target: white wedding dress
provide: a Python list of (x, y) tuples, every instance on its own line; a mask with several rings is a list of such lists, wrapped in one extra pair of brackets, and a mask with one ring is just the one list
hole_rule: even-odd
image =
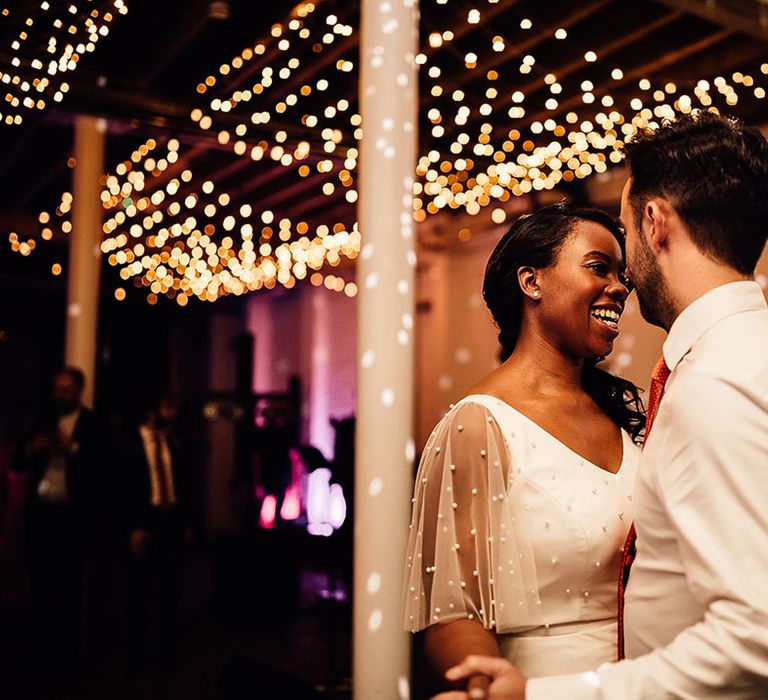
[(496, 631), (502, 654), (529, 676), (543, 676), (594, 670), (599, 664), (616, 660), (617, 583), (621, 549), (633, 517), (632, 492), (640, 450), (623, 430), (623, 460), (615, 475), (584, 459), (513, 407), (489, 395), (470, 395), (451, 408), (432, 433), (424, 451), (416, 479), (404, 595), (404, 627), (415, 632), (434, 623), (469, 617)]

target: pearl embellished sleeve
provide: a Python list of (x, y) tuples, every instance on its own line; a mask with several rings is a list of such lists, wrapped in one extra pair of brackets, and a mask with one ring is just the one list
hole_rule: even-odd
[(524, 533), (524, 517), (518, 524), (510, 496), (515, 480), (511, 454), (498, 423), (486, 406), (466, 400), (453, 408), (434, 429), (423, 454), (416, 480), (407, 556), (404, 626), (414, 632), (435, 623), (464, 618), (477, 619), (487, 628), (503, 633), (542, 623), (535, 567), (529, 542)]

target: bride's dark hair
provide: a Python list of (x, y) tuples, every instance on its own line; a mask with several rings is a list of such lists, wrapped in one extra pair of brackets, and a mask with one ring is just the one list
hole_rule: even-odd
[[(608, 229), (617, 241), (624, 254), (624, 235), (617, 221), (606, 213), (596, 209), (575, 207), (565, 202), (541, 208), (531, 215), (520, 217), (503, 236), (495, 248), (487, 264), (483, 286), (483, 297), (498, 327), (502, 362), (513, 353), (520, 331), (523, 308), (523, 295), (518, 282), (517, 273), (520, 267), (547, 268), (555, 262), (562, 246), (579, 220), (594, 222)], [(582, 386), (602, 410), (619, 426), (627, 430), (635, 443), (641, 444), (645, 426), (645, 414), (638, 388), (631, 382), (596, 367), (601, 358), (585, 360), (582, 378)]]

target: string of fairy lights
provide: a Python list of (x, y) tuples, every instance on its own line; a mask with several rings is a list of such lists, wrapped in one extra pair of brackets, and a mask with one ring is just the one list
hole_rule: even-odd
[[(280, 285), (290, 289), (301, 279), (353, 297), (357, 292), (356, 284), (323, 269), (337, 267), (344, 258), (354, 260), (360, 249), (360, 234), (354, 222), (334, 221), (316, 223), (280, 217), (270, 209), (257, 210), (249, 203), (238, 203), (229, 192), (210, 179), (200, 181), (189, 166), (171, 180), (163, 176), (169, 165), (177, 162), (183, 149), (178, 140), (169, 140), (161, 157), (153, 155), (159, 145), (151, 138), (107, 178), (102, 200), (108, 212), (115, 212), (104, 224), (105, 239), (102, 248), (110, 264), (120, 267), (120, 277), (148, 289), (151, 304), (162, 294), (184, 305), (191, 295), (210, 302), (226, 294), (239, 294)], [(357, 163), (358, 150), (354, 145), (342, 149), (343, 129), (329, 121), (348, 112), (349, 100), (339, 98), (326, 106), (321, 115), (297, 112), (302, 97), (328, 90), (333, 72), (350, 73), (354, 67), (351, 61), (341, 58), (331, 66), (331, 76), (319, 75), (265, 109), (269, 89), (285, 83), (300, 67), (300, 58), (290, 55), (290, 48), (313, 37), (306, 20), (315, 12), (315, 5), (309, 2), (297, 7), (296, 14), (286, 25), (274, 24), (268, 40), (247, 48), (198, 84), (197, 93), (210, 99), (204, 106), (194, 108), (189, 117), (204, 132), (215, 133), (218, 144), (255, 163), (265, 160), (294, 170), (300, 179), (319, 174), (321, 194), (330, 198), (338, 187), (346, 188), (345, 200), (349, 205), (356, 201), (352, 175)], [(329, 49), (339, 37), (352, 36), (353, 28), (329, 14), (318, 23), (325, 31), (312, 48), (315, 56)], [(297, 131), (310, 132), (310, 138), (295, 138), (288, 128), (279, 128), (267, 140), (261, 127), (255, 139), (249, 139), (249, 127), (268, 125), (274, 115), (297, 114)], [(251, 85), (235, 90), (229, 86), (269, 52), (273, 62), (258, 69)], [(222, 114), (238, 117), (238, 123), (231, 130), (217, 127), (217, 118)], [(355, 131), (347, 141), (354, 144), (360, 136), (358, 115), (344, 121)], [(248, 103), (258, 95), (259, 110), (248, 110)], [(138, 197), (134, 193), (151, 188), (152, 194)], [(312, 143), (323, 144), (315, 150)]]
[(68, 75), (76, 69), (82, 56), (95, 51), (98, 41), (109, 34), (110, 26), (118, 15), (127, 14), (127, 6), (123, 0), (100, 2), (92, 0), (80, 0), (62, 3), (43, 1), (29, 14), (13, 6), (0, 8), (0, 22), (12, 28), (10, 45), (2, 47), (6, 58), (0, 73), (0, 89), (4, 95), (0, 112), (0, 120), (7, 125), (20, 125), (26, 113), (36, 110), (43, 110), (52, 102), (61, 102), (69, 90)]
[[(146, 290), (150, 304), (165, 296), (184, 306), (192, 296), (212, 302), (223, 296), (282, 286), (290, 288), (302, 280), (354, 297), (358, 288), (333, 269), (361, 253), (361, 239), (352, 208), (357, 199), (355, 180), (362, 126), (355, 99), (343, 96), (344, 75), (357, 69), (343, 40), (356, 31), (327, 5), (304, 2), (297, 6), (288, 21), (273, 25), (268, 37), (246, 48), (198, 83), (196, 91), (201, 103), (190, 111), (192, 122), (244, 166), (280, 167), (304, 185), (303, 196), (336, 203), (341, 197), (351, 213), (346, 221), (282, 216), (277, 207), (264, 207), (210, 179), (196, 176), (192, 147), (175, 138), (147, 140), (103, 179), (102, 201), (106, 214), (102, 250), (124, 281)], [(634, 69), (630, 73), (582, 45), (569, 26), (539, 28), (525, 16), (504, 34), (486, 32), (472, 52), (460, 52), (458, 39), (495, 12), (498, 0), (489, 0), (467, 11), (465, 28), (430, 33), (415, 61), (420, 65), (423, 106), (429, 125), (427, 145), (417, 162), (413, 218), (420, 223), (446, 209), (463, 210), (472, 217), (489, 207), (494, 224), (506, 221), (504, 201), (601, 173), (620, 161), (623, 142), (636, 131), (697, 109), (727, 110), (745, 99), (765, 99), (766, 63), (754, 75), (742, 72), (700, 80), (687, 91), (670, 82), (657, 84)], [(11, 249), (29, 256), (39, 239), (50, 240), (56, 227), (68, 234), (72, 194), (64, 193), (54, 213), (40, 212), (41, 232), (26, 238), (11, 232)], [(559, 72), (548, 68), (535, 54), (537, 45), (547, 41), (566, 42), (578, 58)], [(444, 75), (455, 70), (469, 71), (473, 90), (446, 87)], [(527, 87), (510, 90), (497, 69), (530, 76)], [(577, 81), (569, 76), (589, 68), (595, 76)], [(116, 298), (126, 298), (125, 288), (117, 288)]]
[[(422, 66), (429, 96), (443, 100), (428, 110), (432, 138), (445, 144), (448, 133), (453, 137), (446, 149), (432, 148), (418, 159), (414, 217), (421, 221), (445, 208), (462, 209), (474, 216), (483, 208), (532, 191), (551, 190), (559, 184), (606, 171), (610, 163), (620, 163), (624, 140), (640, 128), (655, 128), (663, 120), (698, 109), (728, 108), (737, 105), (740, 93), (764, 100), (765, 88), (755, 85), (755, 77), (737, 71), (729, 79), (700, 80), (690, 94), (680, 91), (672, 81), (654, 89), (649, 78), (641, 78), (637, 83), (640, 93), (621, 107), (611, 93), (610, 81), (603, 84), (599, 102), (593, 81), (583, 80), (579, 86), (578, 102), (592, 113), (596, 104), (604, 108), (589, 119), (581, 117), (577, 106), (562, 114), (563, 86), (556, 73), (539, 67), (542, 79), (533, 92), (546, 94), (537, 105), (524, 91), (515, 90), (507, 101), (500, 96), (499, 73), (492, 68), (482, 76), (484, 101), (475, 102), (459, 88), (448, 94), (440, 80), (444, 71), (423, 52), (415, 59)], [(492, 56), (523, 42), (496, 34), (477, 50), (463, 55), (463, 69), (475, 72), (484, 63), (494, 63)], [(538, 64), (533, 53), (508, 59), (522, 76), (531, 73)], [(452, 31), (430, 33), (428, 40), (429, 48), (436, 49), (450, 44), (455, 35)], [(618, 86), (626, 83), (624, 71), (618, 66), (610, 67), (610, 80)], [(563, 42), (570, 36), (567, 28), (557, 27), (548, 38)], [(595, 64), (600, 59), (595, 51), (587, 50), (582, 52), (584, 65)], [(468, 24), (480, 24), (483, 13), (478, 9), (470, 9), (467, 16)], [(473, 116), (483, 117), (475, 134), (463, 128)], [(528, 18), (520, 19), (519, 33), (532, 32), (535, 24)], [(492, 212), (493, 222), (502, 223), (506, 217), (503, 207), (495, 206)], [(761, 65), (762, 76), (768, 73), (768, 64)]]

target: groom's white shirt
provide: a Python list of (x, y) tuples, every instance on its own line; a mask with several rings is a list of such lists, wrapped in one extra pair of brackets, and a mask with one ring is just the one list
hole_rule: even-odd
[(637, 553), (630, 575), (625, 604), (626, 661), (603, 665), (594, 673), (529, 680), (525, 700), (645, 700), (726, 698), (731, 699), (768, 698), (768, 307), (759, 285), (753, 282), (736, 282), (714, 289), (686, 308), (675, 321), (663, 346), (664, 357), (671, 371), (651, 434), (640, 461), (635, 494)]

